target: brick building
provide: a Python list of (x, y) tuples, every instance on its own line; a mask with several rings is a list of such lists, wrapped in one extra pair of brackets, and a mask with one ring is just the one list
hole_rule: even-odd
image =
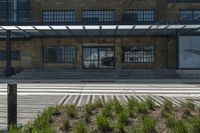
[[(198, 33), (200, 29), (200, 0), (83, 0), (72, 0), (68, 1), (64, 0), (2, 0), (0, 3), (0, 70), (9, 69), (11, 65), (15, 71), (19, 71), (27, 69), (175, 69), (200, 69), (200, 64), (198, 60), (200, 52)], [(185, 56), (191, 57), (187, 60)]]

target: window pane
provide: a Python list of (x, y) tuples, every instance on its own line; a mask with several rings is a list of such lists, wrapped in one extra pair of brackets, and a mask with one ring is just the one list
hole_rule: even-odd
[(192, 11), (187, 10), (189, 11), (184, 10), (186, 11), (180, 11), (180, 20), (192, 20), (193, 19), (193, 15)]
[(75, 20), (75, 11), (73, 10), (67, 10), (61, 11), (57, 10), (59, 11), (55, 10), (56, 11), (50, 10), (52, 11), (43, 11), (43, 21), (50, 22), (65, 22), (63, 21), (70, 22), (74, 22)]
[(133, 19), (137, 19), (137, 21), (148, 21), (146, 22), (151, 21), (155, 21), (155, 10), (151, 9), (149, 9), (145, 10), (147, 9), (142, 10), (144, 9), (138, 10), (134, 10), (135, 9), (131, 10), (126, 10), (124, 14), (124, 16), (125, 18), (123, 19), (130, 19), (128, 20)]
[(148, 45), (137, 45), (139, 46), (124, 47), (123, 50), (123, 59), (125, 63), (153, 63), (154, 61), (154, 46)]
[(75, 61), (75, 47), (65, 46), (61, 47), (48, 47), (44, 48), (44, 62), (47, 63), (74, 63)]
[(82, 14), (82, 19), (85, 21), (98, 21), (102, 22), (109, 21), (114, 21), (115, 19), (115, 14), (113, 10), (84, 10)]

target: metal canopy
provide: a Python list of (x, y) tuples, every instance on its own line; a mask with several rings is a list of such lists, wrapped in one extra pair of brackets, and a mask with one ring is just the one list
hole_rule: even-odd
[(0, 35), (6, 35), (6, 31), (10, 31), (15, 35), (26, 37), (40, 37), (44, 36), (47, 37), (51, 37), (70, 36), (68, 37), (74, 36), (72, 37), (81, 36), (81, 37), (88, 36), (141, 36), (145, 35), (164, 36), (175, 36), (178, 30), (180, 33), (187, 34), (199, 34), (200, 32), (200, 24), (188, 24), (186, 25), (182, 24), (162, 25), (126, 25), (122, 24), (114, 25), (79, 25), (68, 25), (60, 24), (54, 25), (56, 24), (49, 25), (51, 24), (31, 25), (25, 25), (19, 24), (21, 25), (1, 25), (0, 28)]

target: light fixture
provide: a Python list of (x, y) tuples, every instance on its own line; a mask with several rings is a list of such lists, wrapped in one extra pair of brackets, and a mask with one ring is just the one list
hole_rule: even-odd
[(99, 30), (100, 28), (100, 26), (94, 25), (87, 25), (85, 26), (84, 26), (86, 30)]
[(136, 24), (135, 29), (149, 29), (151, 25), (137, 25)]
[(180, 29), (184, 27), (184, 25), (168, 25), (170, 26), (166, 29)]
[(119, 24), (118, 29), (123, 29), (121, 30), (126, 29), (132, 29), (133, 27), (133, 25), (120, 25)]
[(34, 26), (36, 29), (41, 30), (49, 30), (52, 29), (48, 26)]
[(16, 26), (20, 29), (25, 30), (33, 30), (35, 29), (31, 26)]
[(188, 25), (183, 28), (187, 29), (193, 29), (200, 28), (200, 25)]
[(107, 30), (112, 30), (117, 28), (117, 26), (115, 25), (104, 25), (103, 24), (102, 29)]
[(19, 29), (15, 26), (1, 26), (2, 29), (9, 30), (17, 30)]
[(68, 28), (65, 26), (52, 26), (51, 25), (52, 29), (57, 30), (66, 30)]
[(83, 26), (66, 26), (71, 30), (83, 30)]

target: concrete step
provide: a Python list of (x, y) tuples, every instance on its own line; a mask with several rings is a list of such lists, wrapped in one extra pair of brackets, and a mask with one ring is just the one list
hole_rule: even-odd
[(51, 70), (53, 71), (47, 70), (43, 70), (45, 71), (39, 70), (26, 70), (21, 72), (17, 74), (12, 76), (12, 79), (98, 79), (100, 78), (105, 79), (103, 78), (110, 79), (120, 79), (118, 78), (125, 79), (175, 79), (179, 78), (178, 74), (173, 70), (150, 70), (146, 69), (142, 70), (141, 69), (137, 70), (112, 70), (108, 71), (102, 70), (95, 70), (97, 71), (91, 70), (93, 71), (87, 70), (64, 70)]

